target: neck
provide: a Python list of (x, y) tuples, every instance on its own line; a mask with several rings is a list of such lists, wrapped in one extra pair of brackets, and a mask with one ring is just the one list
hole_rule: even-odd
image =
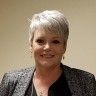
[(48, 68), (44, 68), (38, 67), (36, 65), (36, 71), (34, 73), (34, 77), (40, 80), (40, 79), (43, 80), (50, 79), (48, 80), (56, 79), (61, 75), (62, 71), (59, 63), (58, 65), (57, 65), (53, 67)]

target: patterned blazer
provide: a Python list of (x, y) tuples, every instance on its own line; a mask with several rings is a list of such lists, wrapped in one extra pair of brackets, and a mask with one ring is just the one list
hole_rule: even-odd
[[(64, 70), (65, 75), (68, 83), (68, 85), (72, 94), (72, 96), (96, 96), (96, 83), (95, 79), (93, 75), (87, 72), (77, 69), (68, 67), (69, 66), (62, 65), (62, 66)], [(32, 77), (33, 71), (34, 71), (34, 67), (32, 67), (30, 68), (24, 69), (17, 71), (10, 72), (5, 74), (0, 85), (0, 96), (25, 96), (25, 92), (27, 89), (29, 84)]]

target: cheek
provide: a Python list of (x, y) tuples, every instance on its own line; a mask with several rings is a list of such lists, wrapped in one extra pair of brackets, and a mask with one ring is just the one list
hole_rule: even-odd
[(64, 44), (61, 49), (61, 53), (64, 54), (66, 50), (66, 44)]
[(36, 54), (40, 54), (42, 51), (42, 47), (38, 46), (39, 45), (34, 45), (33, 48), (33, 53)]
[(63, 55), (64, 54), (66, 49), (63, 47), (59, 47), (56, 49), (58, 53), (59, 54)]

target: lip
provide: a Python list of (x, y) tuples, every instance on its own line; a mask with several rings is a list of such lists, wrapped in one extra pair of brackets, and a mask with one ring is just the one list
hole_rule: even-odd
[(42, 55), (41, 56), (41, 57), (46, 58), (53, 58), (55, 56), (51, 54), (44, 54)]

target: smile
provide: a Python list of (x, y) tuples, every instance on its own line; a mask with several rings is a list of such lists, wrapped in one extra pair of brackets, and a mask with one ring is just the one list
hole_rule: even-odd
[(44, 54), (40, 56), (44, 57), (42, 58), (53, 58), (54, 56), (55, 55), (48, 54)]

